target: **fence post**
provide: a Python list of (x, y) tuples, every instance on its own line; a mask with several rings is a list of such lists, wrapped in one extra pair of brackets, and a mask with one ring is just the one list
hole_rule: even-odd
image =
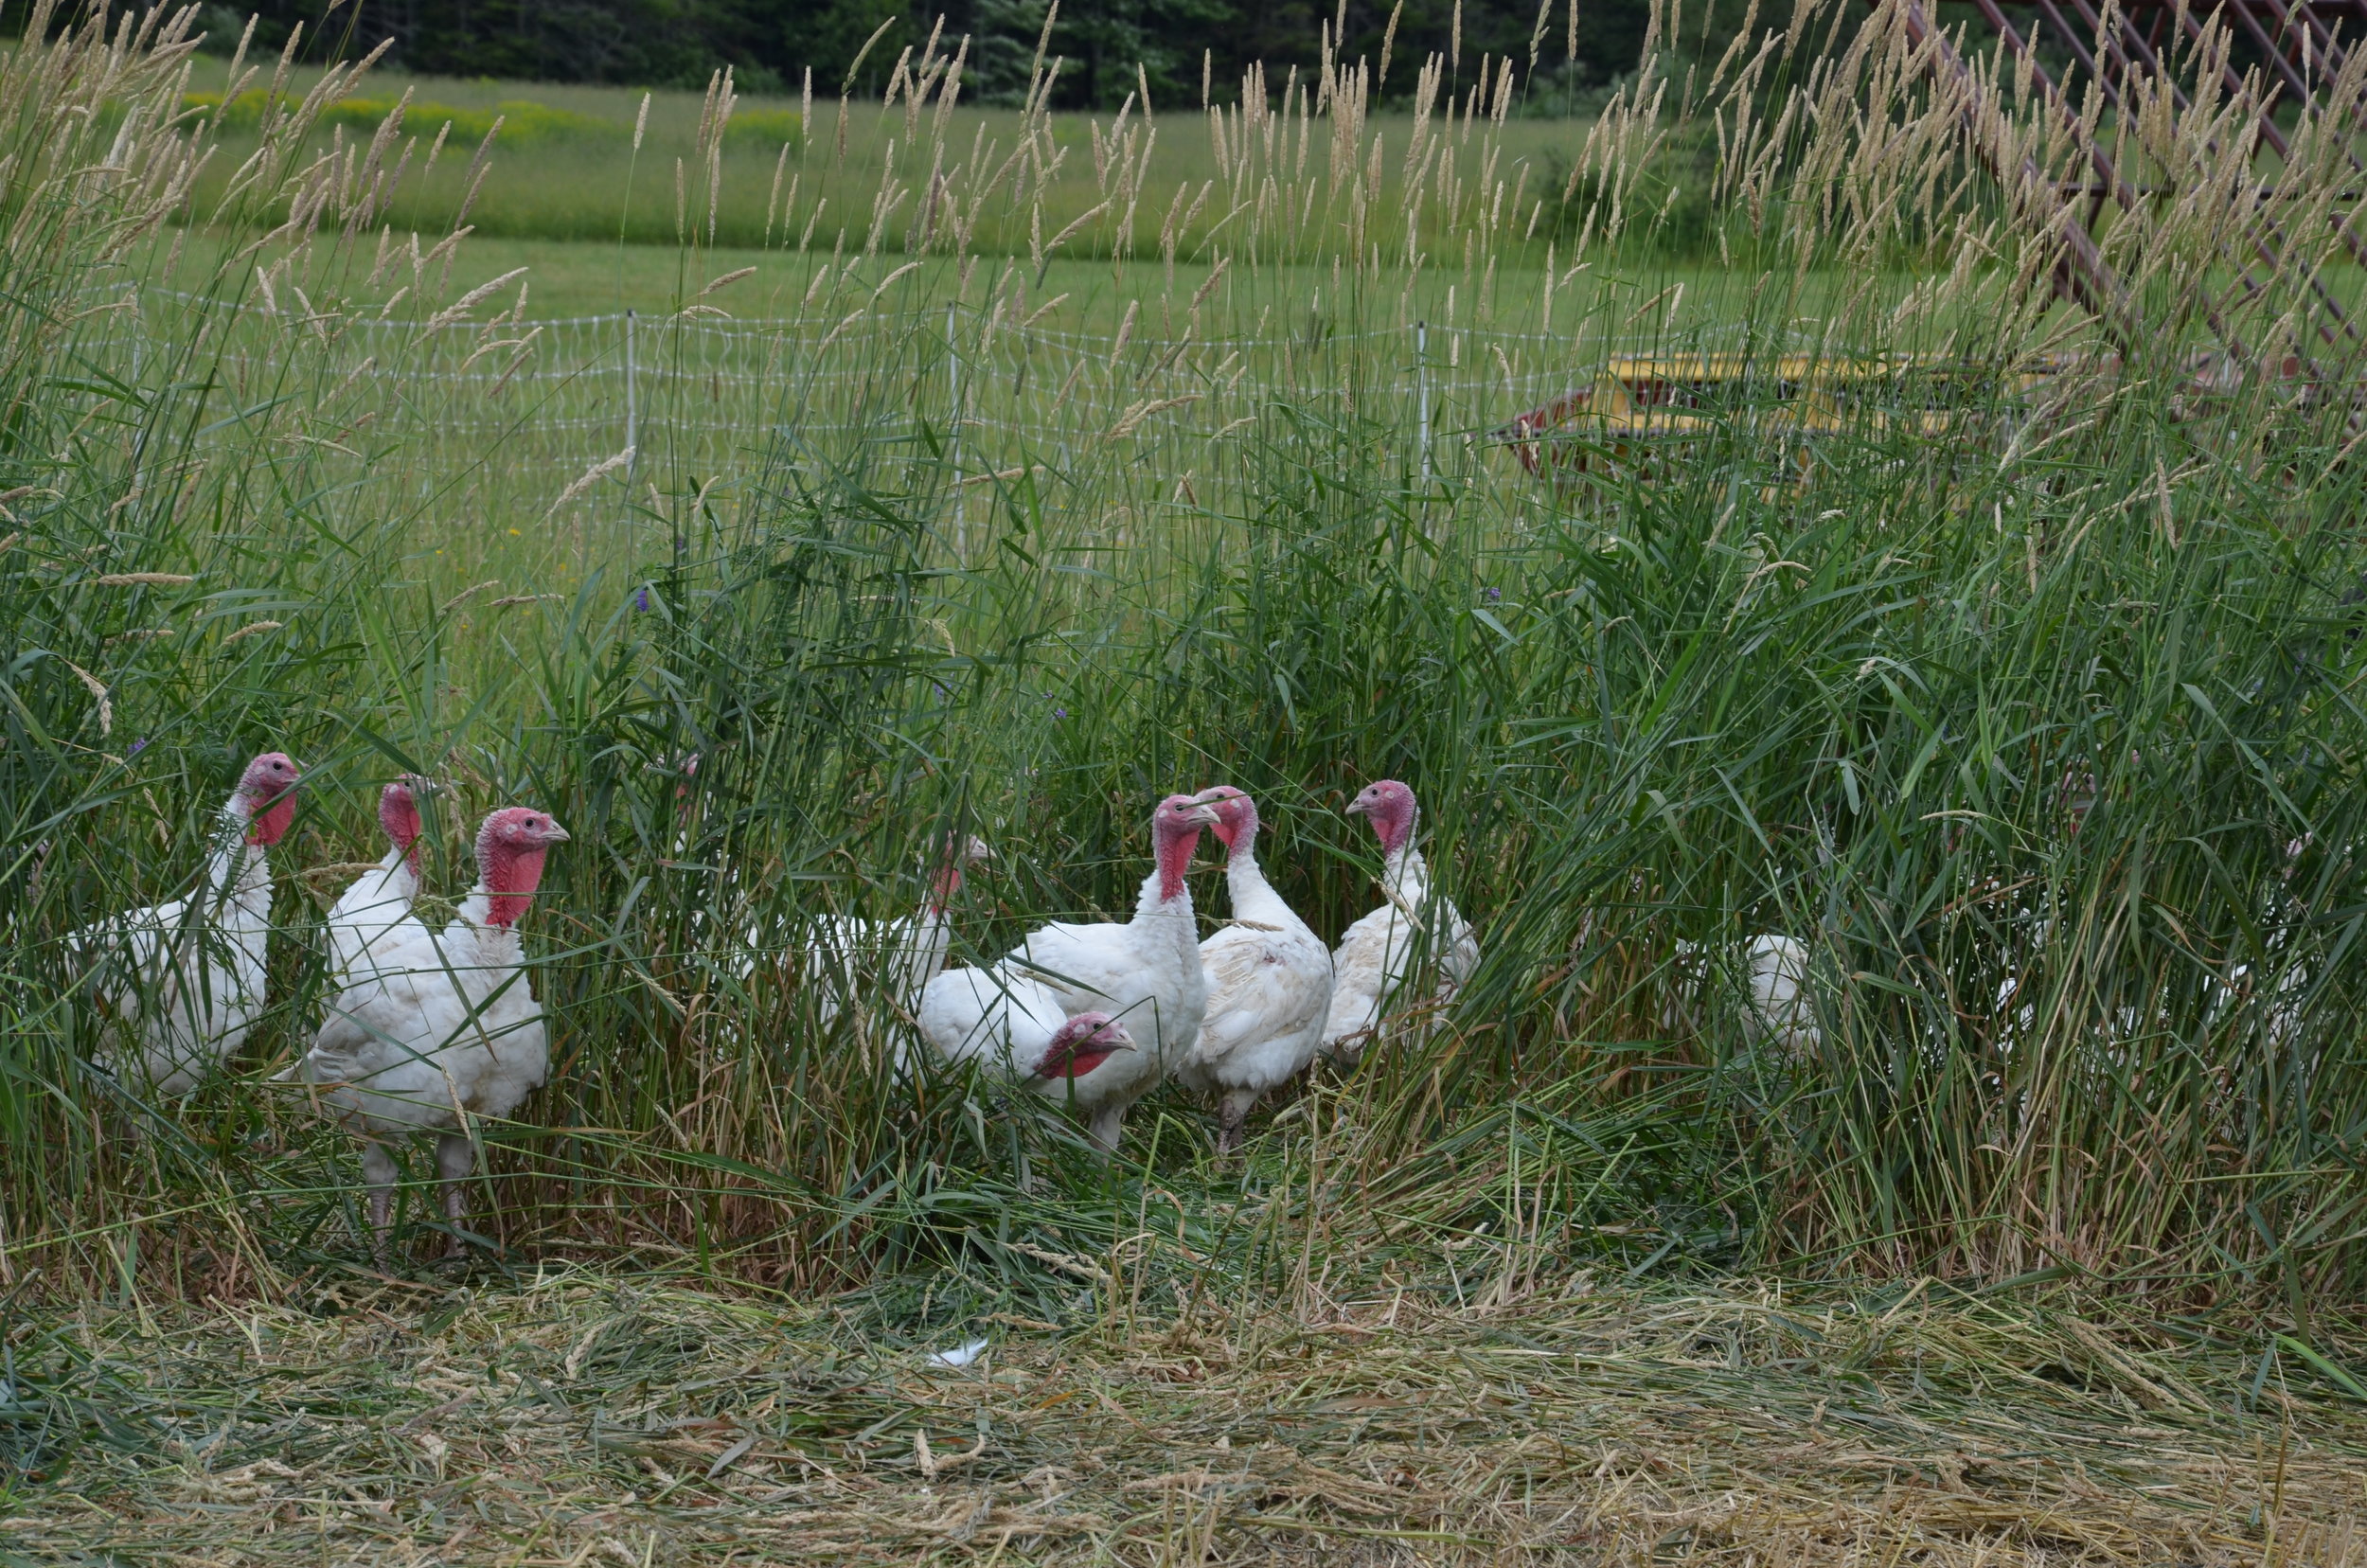
[(1416, 321), (1416, 357), (1418, 420), (1418, 443), (1422, 482), (1427, 485), (1431, 479), (1430, 408), (1426, 356), (1426, 321)]
[(629, 308), (625, 313), (624, 352), (625, 375), (625, 447), (635, 455), (628, 459), (627, 473), (629, 483), (633, 468), (637, 466), (637, 438), (635, 395), (635, 312)]
[(948, 301), (946, 337), (951, 420), (948, 451), (955, 500), (956, 557), (966, 565), (966, 501), (963, 490), (959, 458), (962, 424), (961, 392), (956, 337), (957, 302)]

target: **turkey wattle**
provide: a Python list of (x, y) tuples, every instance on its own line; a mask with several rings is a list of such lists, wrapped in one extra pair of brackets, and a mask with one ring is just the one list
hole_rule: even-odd
[(1175, 794), (1160, 802), (1152, 818), (1156, 865), (1142, 886), (1134, 917), (1126, 923), (1052, 923), (1034, 932), (998, 966), (1003, 971), (1041, 982), (1064, 1015), (1105, 1011), (1124, 1024), (1139, 1048), (1104, 1062), (1095, 1073), (1095, 1104), (1090, 1121), (1091, 1135), (1102, 1149), (1115, 1151), (1127, 1109), (1182, 1064), (1198, 1038), (1207, 996), (1186, 875), (1201, 831), (1219, 820), (1215, 810), (1188, 795)]
[(110, 1059), (117, 1073), (168, 1096), (183, 1096), (243, 1042), (262, 1007), (272, 893), (267, 853), (290, 829), (301, 774), (285, 753), (268, 752), (252, 758), (223, 811), (223, 825), (201, 890), (188, 898), (127, 913), (79, 932), (69, 939), (75, 951), (100, 966), (93, 991), (121, 1028), (124, 1038)]
[(516, 924), (531, 904), (550, 846), (569, 837), (552, 816), (524, 807), (491, 812), (477, 837), (478, 882), (453, 922), (438, 934), (415, 925), (408, 939), (384, 943), (371, 953), (371, 971), (340, 994), (294, 1076), (316, 1088), (319, 1099), (344, 1127), (365, 1140), (363, 1162), (370, 1191), (370, 1221), (383, 1254), (390, 1226), (396, 1167), (385, 1138), (434, 1132), (447, 1217), (456, 1223), (465, 1209), (462, 1185), (474, 1168), (472, 1120), (507, 1117), (547, 1076), (548, 1045), (542, 1008), (532, 989)]
[(1268, 882), (1255, 856), (1259, 818), (1252, 798), (1232, 786), (1218, 786), (1198, 796), (1219, 813), (1212, 830), (1227, 847), (1232, 922), (1199, 945), (1208, 994), (1199, 1038), (1177, 1070), (1185, 1087), (1220, 1096), (1219, 1148), (1227, 1153), (1239, 1145), (1247, 1116), (1262, 1095), (1292, 1078), (1308, 1064), (1322, 1043), (1334, 984), (1333, 956)]
[[(1322, 1046), (1326, 1052), (1352, 1062), (1393, 1017), (1450, 1002), (1478, 964), (1479, 951), (1471, 931), (1447, 897), (1433, 895), (1427, 866), (1414, 842), (1419, 813), (1414, 792), (1400, 781), (1383, 779), (1366, 787), (1346, 809), (1349, 814), (1365, 814), (1384, 850), (1383, 904), (1348, 927), (1334, 953), (1335, 983)], [(1415, 973), (1416, 953), (1426, 954), (1428, 973)]]

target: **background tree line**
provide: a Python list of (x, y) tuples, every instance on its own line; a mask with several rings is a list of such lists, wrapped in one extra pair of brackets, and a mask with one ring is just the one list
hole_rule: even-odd
[[(235, 0), (207, 5), (205, 21), (215, 45), (234, 45), (250, 9), (258, 13), (258, 43), (276, 49), (298, 21), (311, 41), (307, 57), (370, 47), (391, 37), (390, 62), (420, 74), (668, 86), (703, 85), (712, 68), (730, 63), (744, 94), (796, 93), (810, 69), (816, 96), (835, 98), (851, 72), (857, 92), (881, 93), (902, 48), (921, 45), (941, 13), (946, 39), (970, 38), (965, 98), (975, 103), (1018, 103), (1047, 16), (1048, 0)], [(1272, 75), (1317, 62), (1323, 31), (1344, 17), (1344, 57), (1379, 60), (1393, 7), (1385, 0), (1060, 0), (1047, 52), (1064, 59), (1053, 102), (1066, 108), (1114, 108), (1136, 85), (1139, 62), (1157, 107), (1199, 104), (1204, 68), (1214, 99), (1231, 101), (1248, 64), (1263, 61)], [(1526, 81), (1532, 53), (1539, 71), (1526, 98), (1529, 112), (1562, 112), (1580, 92), (1610, 82), (1638, 62), (1648, 0), (1575, 0), (1575, 60), (1571, 58), (1573, 1), (1478, 0), (1403, 0), (1383, 96), (1406, 97), (1427, 52), (1450, 56), (1465, 87), (1476, 80), (1481, 56), (1512, 57)], [(24, 22), (26, 0), (0, 0), (0, 21)]]

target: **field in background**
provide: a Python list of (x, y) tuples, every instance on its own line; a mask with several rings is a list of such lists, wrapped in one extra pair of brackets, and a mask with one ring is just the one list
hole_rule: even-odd
[[(420, 78), (374, 73), (361, 102), (386, 107), (411, 94), (420, 169), (386, 215), (400, 227), (447, 231), (473, 187), (468, 217), (487, 238), (614, 241), (670, 246), (701, 238), (711, 215), (715, 239), (725, 245), (760, 246), (776, 241), (862, 250), (883, 179), (958, 171), (971, 158), (990, 173), (1032, 133), (1048, 150), (1038, 241), (1052, 237), (1103, 204), (1115, 143), (1131, 132), (1130, 157), (1156, 169), (1157, 190), (1146, 187), (1089, 229), (1069, 254), (1113, 253), (1122, 229), (1138, 251), (1153, 247), (1179, 187), (1190, 203), (1228, 183), (1199, 105), (1155, 105), (1147, 122), (1138, 105), (1126, 117), (953, 106), (912, 115), (860, 101), (842, 108), (834, 95), (816, 100), (810, 128), (802, 99), (742, 98), (721, 146), (727, 188), (710, 213), (703, 201), (703, 95), (678, 91)], [(1501, 172), (1517, 186), (1522, 223), (1539, 201), (1549, 204), (1536, 245), (1540, 258), (1565, 174), (1579, 159), (1590, 125), (1582, 119), (1508, 117), (1492, 134)], [(1026, 212), (990, 218), (972, 240), (973, 250), (1028, 252)], [(192, 100), (216, 103), (230, 85), (226, 61), (202, 60), (191, 77)], [(467, 156), (507, 105), (500, 160), (476, 183)], [(258, 143), (252, 113), (224, 126), (222, 175)], [(311, 151), (365, 138), (374, 125), (322, 124), (307, 137)], [(1386, 151), (1402, 155), (1415, 126), (1410, 115), (1374, 116)], [(319, 71), (291, 70), (286, 90), (300, 97), (319, 80)], [(449, 155), (426, 167), (441, 126), (450, 119)], [(1381, 183), (1400, 184), (1415, 172), (1385, 158)], [(1420, 62), (1397, 62), (1397, 89), (1407, 91)], [(1225, 216), (1203, 203), (1186, 232)], [(899, 231), (912, 212), (886, 215)]]
[[(1350, 75), (1320, 82), (1322, 112), (1159, 116), (1148, 134), (1017, 112), (978, 117), (1016, 163), (972, 165), (963, 109), (856, 106), (847, 157), (801, 143), (794, 193), (699, 102), (660, 98), (633, 177), (671, 248), (499, 237), (608, 223), (631, 127), (486, 151), (480, 233), (453, 237), (475, 148), (416, 183), (435, 131), (166, 124), (190, 92), (168, 48), (101, 57), (88, 39), (8, 57), (0, 144), (11, 149), (0, 330), (0, 1297), (102, 1320), (163, 1295), (466, 1327), (467, 1350), (534, 1386), (536, 1473), (635, 1491), (635, 1529), (670, 1531), (658, 1502), (730, 1487), (725, 1452), (790, 1467), (791, 1450), (854, 1478), (867, 1541), (907, 1542), (906, 1468), (970, 1512), (930, 1516), (953, 1548), (1011, 1540), (1021, 1493), (1114, 1440), (1012, 1436), (1004, 1388), (1035, 1398), (1036, 1335), (1151, 1386), (1309, 1362), (1285, 1404), (1354, 1424), (1302, 1451), (1373, 1492), (1263, 1471), (1267, 1426), (1172, 1468), (1121, 1461), (1051, 1530), (1079, 1553), (1226, 1524), (1244, 1508), (1379, 1552), (1457, 1549), (1454, 1509), (1518, 1492), (1482, 1544), (2140, 1561), (2183, 1538), (2198, 1560), (2358, 1560), (2357, 1499), (2322, 1483), (2363, 1445), (2358, 435), (2341, 400), (2197, 382), (2195, 294), (2230, 266), (2227, 235), (2169, 204), (2107, 233), (2150, 330), (2113, 360), (2093, 323), (2056, 304), (2025, 211), (1975, 177), (1955, 108), (1905, 65), (1895, 11), (1812, 82), (1780, 35), (1759, 65), (1670, 53), (1583, 122), (1367, 117)], [(901, 914), (947, 830), (979, 830), (999, 859), (955, 909), (958, 955), (998, 953), (1051, 916), (1124, 908), (1152, 799), (1226, 779), (1264, 807), (1263, 859), (1292, 905), (1330, 935), (1372, 904), (1373, 855), (1340, 805), (1366, 778), (1421, 789), (1434, 862), (1487, 956), (1448, 1028), (1352, 1074), (1322, 1069), (1256, 1121), (1237, 1168), (1209, 1156), (1205, 1111), (1166, 1091), (1137, 1111), (1118, 1167), (955, 1076), (895, 1079), (879, 1008), (820, 1024), (784, 954), (819, 914)], [(449, 778), (427, 882), (465, 889), (464, 825), (496, 801), (528, 800), (572, 833), (529, 924), (555, 1071), (520, 1123), (490, 1129), (480, 1285), (577, 1263), (840, 1303), (849, 1314), (727, 1395), (666, 1393), (736, 1308), (472, 1305), (447, 1286), (368, 1277), (350, 1148), (265, 1081), (308, 1035), (326, 984), (317, 916), (340, 882), (309, 871), (368, 854), (375, 785), (400, 766)], [(303, 759), (306, 798), (279, 875), (270, 1010), (248, 1048), (185, 1104), (151, 1102), (93, 1065), (106, 1050), (67, 933), (136, 900), (175, 896), (241, 757), (269, 742)], [(1841, 405), (1812, 440), (1769, 417), (1767, 395), (1699, 394), (1687, 442), (1655, 455), (1582, 426), (1557, 486), (1522, 470), (1491, 432), (1622, 351), (1926, 357), (2060, 366), (2028, 394), (1980, 390), (1937, 428), (1897, 416), (1890, 390)], [(11, 1339), (0, 1455), (17, 1473), (105, 1474), (116, 1497), (188, 1450), (107, 1423), (141, 1399), (207, 1403), (230, 1318)], [(1824, 1481), (1678, 1483), (1645, 1420), (1614, 1454), (1541, 1446), (1581, 1394), (1516, 1367), (1674, 1313), (1631, 1357), (1646, 1396), (1854, 1423), (1848, 1457), (1805, 1453)], [(1739, 945), (1778, 931), (1811, 953), (1816, 1033), (1781, 1042), (1753, 1025)], [(1963, 1456), (1990, 1419), (2085, 1452), (2100, 1422), (2154, 1419), (2192, 1459)], [(915, 1351), (974, 1331), (1012, 1342), (976, 1399), (906, 1389)], [(1686, 1281), (1770, 1273), (1822, 1281), (1813, 1299), (1857, 1327), (1760, 1303), (1685, 1309)], [(383, 1491), (462, 1471), (490, 1439), (454, 1382), (444, 1451), (390, 1448)], [(1451, 1390), (1477, 1425), (1388, 1429), (1420, 1381), (1390, 1355), (1486, 1363)], [(420, 84), (455, 109), (536, 100), (621, 122), (637, 99), (493, 85)], [(354, 1419), (409, 1432), (429, 1406), (348, 1387)], [(1963, 1305), (1910, 1353), (1886, 1335), (1942, 1288)], [(2298, 281), (2243, 306), (2236, 327), (2269, 346)], [(306, 1379), (360, 1342), (288, 1331)], [(2211, 1523), (2179, 1537), (2149, 1487), (2201, 1503)], [(1573, 196), (1549, 223), (1538, 179), (1550, 149)], [(220, 1500), (239, 1508), (298, 1478), (257, 1470)]]

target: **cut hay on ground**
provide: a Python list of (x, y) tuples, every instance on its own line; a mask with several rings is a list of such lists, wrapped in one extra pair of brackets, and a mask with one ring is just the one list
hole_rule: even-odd
[(838, 1311), (565, 1275), (513, 1292), (344, 1284), (293, 1307), (129, 1310), (16, 1328), (17, 1403), (0, 1431), (38, 1474), (0, 1526), (0, 1561), (349, 1565), (855, 1562), (1709, 1562), (1739, 1564), (2354, 1564), (2367, 1562), (2367, 1410), (2228, 1351), (2175, 1345), (2031, 1308), (1911, 1287), (1862, 1296), (1574, 1290), (1499, 1310), (1432, 1314), (1406, 1297), (1370, 1301), (1316, 1325), (1204, 1311), (1184, 1322), (1097, 1323), (1062, 1335), (1019, 1319), (977, 1327), (994, 1343), (968, 1368), (930, 1368), (931, 1345), (899, 1345)]

